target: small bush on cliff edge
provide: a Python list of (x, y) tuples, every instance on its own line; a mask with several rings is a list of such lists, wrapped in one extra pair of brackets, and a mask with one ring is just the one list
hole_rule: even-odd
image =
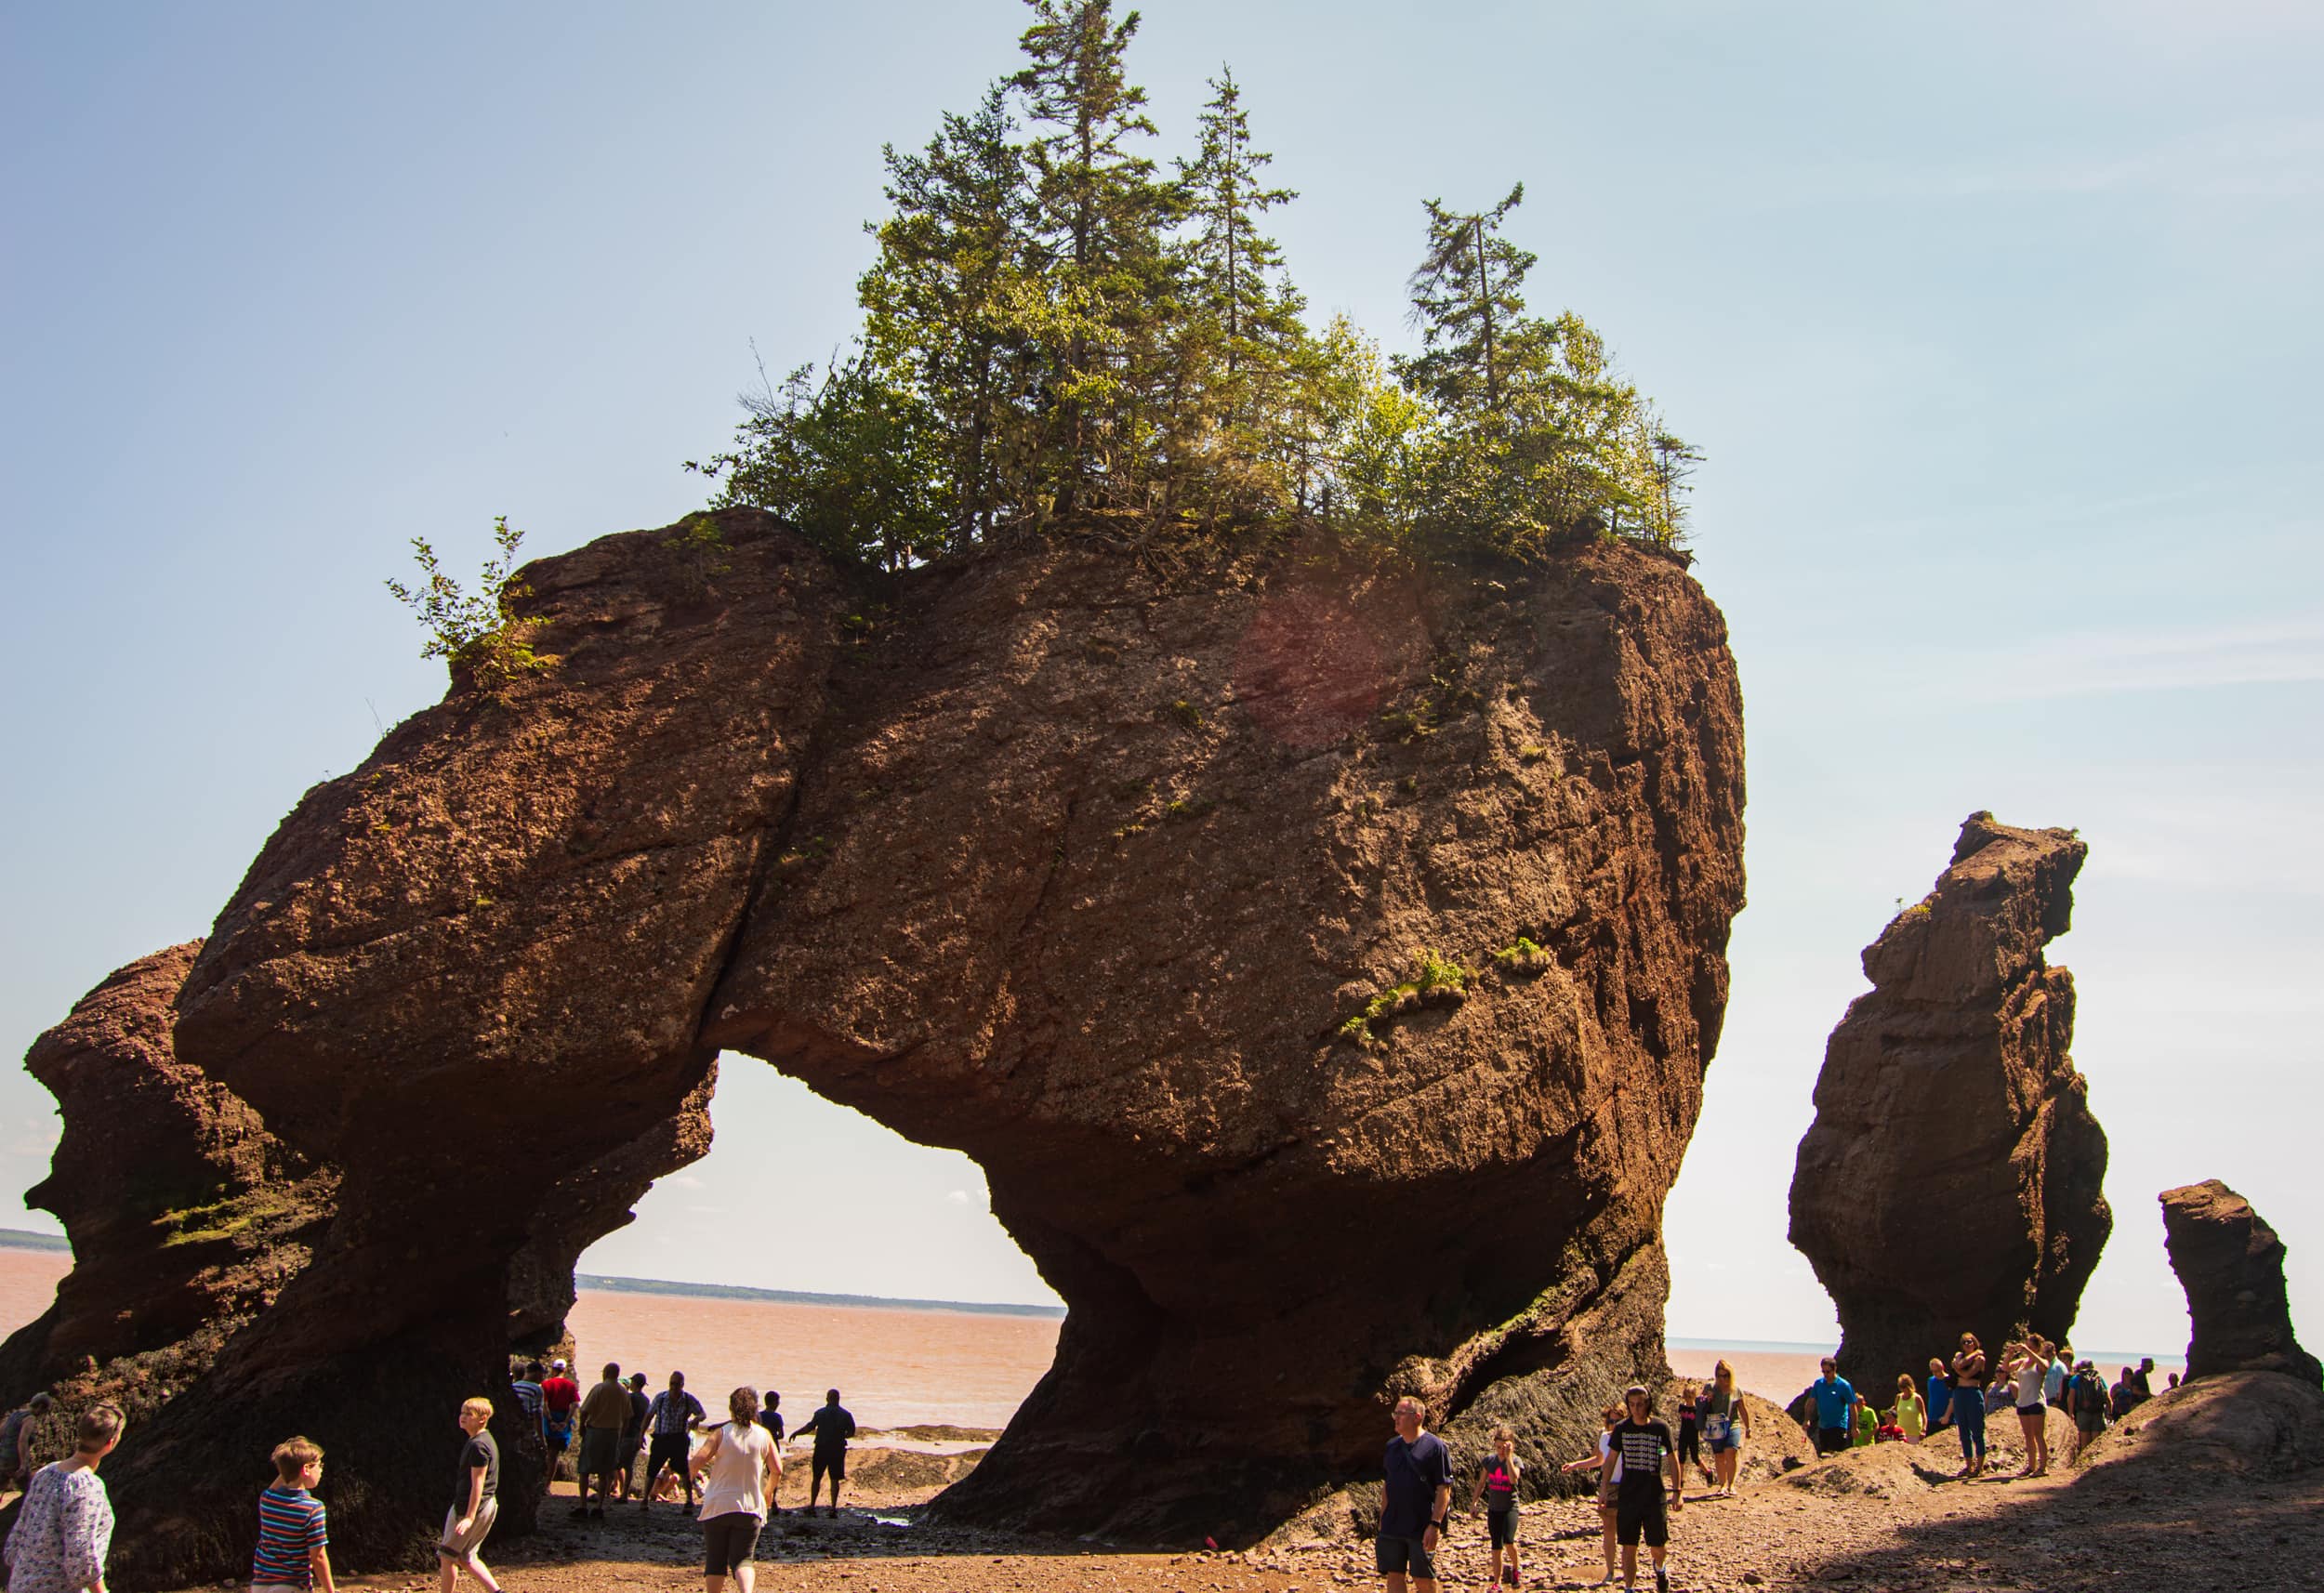
[(515, 575), (515, 554), (523, 535), (502, 516), (495, 519), (494, 540), (500, 556), (483, 563), (477, 592), (470, 593), (442, 569), (439, 557), (426, 537), (414, 537), (411, 542), (423, 580), (416, 589), (390, 578), (384, 583), (392, 595), (416, 613), (428, 635), (421, 657), (444, 659), (456, 676), (464, 669), (488, 692), (496, 692), (520, 675), (546, 670), (549, 662), (535, 653), (526, 638), (527, 624), (515, 612), (515, 605), (531, 592)]

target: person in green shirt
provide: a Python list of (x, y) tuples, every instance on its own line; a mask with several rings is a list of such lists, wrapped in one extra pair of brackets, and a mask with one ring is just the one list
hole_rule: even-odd
[(1866, 1397), (1859, 1393), (1855, 1400), (1852, 1416), (1852, 1447), (1869, 1447), (1877, 1442), (1878, 1416)]

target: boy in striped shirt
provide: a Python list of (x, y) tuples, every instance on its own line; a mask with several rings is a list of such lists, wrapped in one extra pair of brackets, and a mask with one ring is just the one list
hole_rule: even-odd
[(261, 1494), (258, 1506), (259, 1534), (252, 1577), (252, 1593), (336, 1593), (327, 1550), (325, 1507), (311, 1493), (322, 1474), (323, 1450), (301, 1435), (284, 1441), (271, 1452), (279, 1481)]

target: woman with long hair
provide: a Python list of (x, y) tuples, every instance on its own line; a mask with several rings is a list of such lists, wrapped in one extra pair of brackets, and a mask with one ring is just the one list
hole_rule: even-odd
[(1565, 1464), (1561, 1469), (1568, 1473), (1593, 1469), (1598, 1473), (1597, 1496), (1602, 1521), (1603, 1546), (1606, 1570), (1598, 1586), (1611, 1586), (1618, 1577), (1618, 1552), (1617, 1537), (1617, 1487), (1621, 1476), (1621, 1460), (1613, 1448), (1612, 1433), (1627, 1417), (1625, 1404), (1607, 1404), (1602, 1411), (1603, 1428), (1596, 1455)]
[(1715, 1496), (1731, 1497), (1734, 1494), (1744, 1444), (1750, 1435), (1748, 1415), (1740, 1391), (1736, 1388), (1734, 1369), (1723, 1358), (1716, 1363), (1712, 1384), (1703, 1394), (1700, 1405), (1702, 1429), (1715, 1471)]
[(1974, 1333), (1962, 1333), (1959, 1349), (1950, 1363), (1954, 1393), (1951, 1409), (1964, 1457), (1964, 1467), (1959, 1477), (1965, 1479), (1977, 1477), (1984, 1471), (1987, 1450), (1985, 1424), (1984, 1387), (1987, 1368), (1986, 1358)]
[(2005, 1369), (2014, 1380), (2014, 1403), (2027, 1453), (2026, 1462), (2017, 1476), (2028, 1479), (2045, 1474), (2050, 1456), (2046, 1432), (2047, 1410), (2044, 1395), (2044, 1382), (2049, 1362), (2048, 1346), (2038, 1336), (2030, 1336), (2019, 1349), (2015, 1359), (2005, 1363)]
[(0, 1554), (10, 1593), (105, 1593), (104, 1568), (113, 1527), (113, 1516), (105, 1486), (97, 1475), (100, 1462), (117, 1444), (125, 1423), (122, 1410), (107, 1402), (85, 1410), (78, 1422), (74, 1455), (43, 1468), (31, 1478), (14, 1525)]
[(733, 1575), (741, 1593), (754, 1593), (756, 1544), (780, 1484), (781, 1467), (772, 1435), (759, 1420), (759, 1403), (757, 1389), (745, 1386), (731, 1391), (729, 1421), (716, 1428), (688, 1460), (688, 1475), (704, 1479), (700, 1516), (705, 1540), (706, 1593), (721, 1593), (727, 1576)]

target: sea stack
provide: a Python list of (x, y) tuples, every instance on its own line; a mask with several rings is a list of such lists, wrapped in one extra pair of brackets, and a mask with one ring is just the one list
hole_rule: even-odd
[(2160, 1197), (2168, 1254), (2186, 1296), (2193, 1330), (2186, 1356), (2188, 1380), (2235, 1372), (2264, 1371), (2285, 1373), (2313, 1387), (2324, 1380), (2324, 1365), (2299, 1345), (2293, 1334), (2284, 1274), (2285, 1245), (2245, 1199), (2218, 1179), (2166, 1191)]
[(2069, 1056), (2075, 1001), (2070, 973), (2045, 964), (2043, 947), (2070, 926), (2071, 887), (2088, 849), (2069, 829), (2015, 829), (1981, 811), (1964, 822), (1951, 861), (1926, 899), (1901, 911), (1862, 954), (1873, 990), (1855, 1000), (1830, 1037), (1815, 1093), (1816, 1117), (1799, 1148), (1790, 1198), (1790, 1236), (1834, 1299), (1842, 1328), (1842, 1372), (1861, 1386), (1884, 1387), (1975, 1332), (1989, 1354), (2024, 1328), (2064, 1340), (2112, 1224), (2101, 1190), (2107, 1148)]
[[(1607, 1391), (1664, 1374), (1662, 1205), (1697, 1115), (1726, 1001), (1729, 922), (1743, 902), (1741, 703), (1723, 618), (1675, 557), (1622, 543), (1578, 542), (1532, 568), (1413, 564), (1315, 538), (1176, 569), (1060, 535), (876, 579), (832, 567), (772, 515), (733, 509), (601, 541), (525, 569), (521, 625), (547, 668), (490, 688), (471, 679), (389, 734), (361, 770), (310, 790), (250, 869), (178, 995), (177, 1049), (342, 1181), (329, 1238), (268, 1312), (110, 1463), (122, 1586), (173, 1586), (246, 1570), (247, 1465), (257, 1429), (310, 1430), (364, 1486), (333, 1507), (334, 1548), (380, 1566), (442, 1514), (440, 1435), (376, 1416), (504, 1387), (508, 1339), (553, 1334), (575, 1253), (627, 1215), (626, 1193), (702, 1149), (713, 1071), (768, 1063), (924, 1142), (961, 1148), (984, 1165), (996, 1213), (1069, 1305), (1055, 1363), (984, 1461), (936, 1506), (950, 1520), (1148, 1540), (1250, 1542), (1340, 1484), (1376, 1474), (1393, 1399), (1417, 1393), (1464, 1454), (1491, 1422), (1521, 1415), (1532, 1475), (1589, 1446)], [(543, 1101), (570, 1103), (558, 1136), (539, 1133)]]

